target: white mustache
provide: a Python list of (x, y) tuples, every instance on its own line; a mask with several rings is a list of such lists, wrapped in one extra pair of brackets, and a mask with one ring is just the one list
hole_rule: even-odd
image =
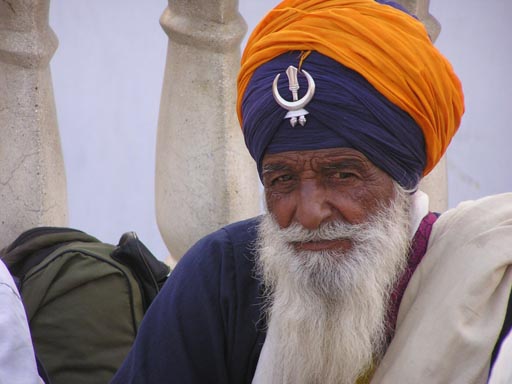
[(350, 240), (357, 243), (362, 242), (368, 239), (368, 233), (367, 229), (372, 225), (368, 223), (360, 224), (351, 224), (341, 221), (335, 221), (331, 222), (325, 223), (315, 230), (310, 230), (297, 223), (294, 223), (288, 227), (279, 229), (279, 234), (286, 243), (301, 243), (325, 241), (338, 240)]

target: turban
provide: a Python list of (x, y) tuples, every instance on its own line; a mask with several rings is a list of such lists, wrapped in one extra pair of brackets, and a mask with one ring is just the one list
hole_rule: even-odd
[[(414, 187), (421, 176), (428, 174), (441, 158), (459, 126), (464, 109), (464, 103), (461, 85), (450, 64), (433, 45), (422, 23), (396, 7), (368, 0), (286, 0), (270, 11), (255, 29), (250, 37), (243, 55), (238, 81), (237, 111), (247, 147), (257, 163), (261, 175), (261, 162), (264, 154), (288, 150), (314, 149), (345, 146), (361, 151), (376, 165), (388, 173), (404, 187)], [(272, 93), (272, 83), (276, 75), (285, 71), (288, 65), (294, 65), (311, 74), (316, 84), (315, 96), (305, 108), (309, 112), (306, 125), (293, 127), (284, 118), (287, 111), (277, 104)], [(285, 76), (281, 76), (278, 86), (280, 94), (285, 95), (288, 85)], [(300, 92), (309, 89), (304, 76), (299, 76)]]

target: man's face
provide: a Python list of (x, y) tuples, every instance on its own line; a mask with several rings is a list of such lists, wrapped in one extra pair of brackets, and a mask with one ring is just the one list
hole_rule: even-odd
[[(351, 224), (365, 223), (381, 207), (388, 204), (394, 196), (394, 189), (391, 177), (371, 163), (361, 152), (348, 148), (336, 148), (305, 151), (292, 151), (275, 154), (266, 154), (263, 160), (263, 181), (268, 211), (272, 213), (281, 228), (286, 228), (292, 224), (297, 223), (310, 230), (318, 229), (321, 224), (334, 221), (341, 221)], [(338, 239), (293, 244), (297, 251), (347, 250), (351, 248), (350, 240)]]
[(265, 370), (264, 382), (323, 383), (351, 384), (375, 362), (379, 361), (387, 345), (387, 314), (390, 295), (406, 264), (409, 245), (409, 218), (410, 196), (385, 173), (371, 163), (364, 155), (354, 149), (340, 148), (266, 155), (263, 161), (263, 178), (269, 214), (263, 216), (259, 229), (257, 270), (266, 288), (265, 296), (268, 322), (267, 348), (264, 357), (271, 367), (279, 368)]

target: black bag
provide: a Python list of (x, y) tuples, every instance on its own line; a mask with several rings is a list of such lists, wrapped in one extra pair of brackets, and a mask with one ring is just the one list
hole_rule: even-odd
[(133, 232), (124, 233), (117, 246), (105, 243), (79, 230), (56, 227), (37, 227), (22, 233), (11, 245), (0, 251), (0, 255), (17, 282), (23, 300), (42, 377), (46, 374), (52, 384), (103, 384), (109, 382), (130, 349), (143, 315), (169, 275), (170, 267), (155, 258)]

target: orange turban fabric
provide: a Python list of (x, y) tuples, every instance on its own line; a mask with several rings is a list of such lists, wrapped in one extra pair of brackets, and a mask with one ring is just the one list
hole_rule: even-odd
[(241, 68), (238, 79), (238, 92), (237, 109), (240, 123), (243, 128), (243, 118), (241, 106), (244, 93), (253, 73), (259, 66), (288, 51), (316, 51), (359, 73), (388, 100), (410, 115), (421, 128), (424, 136), (426, 148), (426, 164), (423, 174), (428, 174), (442, 157), (459, 126), (464, 109), (462, 87), (449, 62), (434, 46), (430, 40), (423, 24), (409, 15), (391, 6), (380, 4), (372, 0), (285, 0), (267, 14), (255, 29), (250, 37), (242, 57)]

